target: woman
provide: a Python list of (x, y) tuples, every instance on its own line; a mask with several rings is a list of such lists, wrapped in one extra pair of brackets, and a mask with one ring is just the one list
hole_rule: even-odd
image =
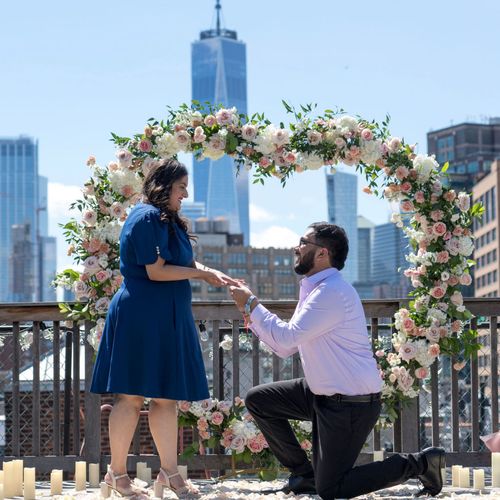
[(186, 224), (179, 216), (182, 200), (187, 197), (188, 176), (185, 166), (175, 160), (164, 160), (146, 176), (143, 188), (143, 202), (134, 207), (124, 224), (120, 240), (120, 270), (124, 278), (123, 284), (111, 302), (94, 369), (91, 392), (117, 394), (117, 400), (109, 417), (109, 433), (111, 452), (111, 463), (104, 481), (112, 488), (123, 496), (139, 498), (143, 495), (132, 483), (127, 474), (126, 461), (129, 448), (145, 398), (152, 398), (149, 407), (149, 426), (161, 460), (161, 468), (157, 480), (161, 485), (171, 488), (178, 496), (196, 492), (192, 486), (184, 482), (177, 470), (177, 400), (199, 400), (208, 398), (209, 394), (203, 360), (192, 312), (190, 279), (201, 279), (216, 287), (237, 283), (221, 272), (208, 268), (193, 260), (192, 248)]

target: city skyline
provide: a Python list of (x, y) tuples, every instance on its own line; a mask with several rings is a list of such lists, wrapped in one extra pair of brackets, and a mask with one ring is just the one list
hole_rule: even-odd
[[(247, 46), (248, 84), (248, 112), (263, 112), (275, 123), (290, 121), (281, 104), (281, 98), (293, 104), (317, 102), (319, 111), (340, 106), (350, 113), (381, 121), (387, 112), (392, 116), (391, 131), (411, 142), (418, 142), (420, 152), (426, 152), (426, 132), (448, 126), (450, 122), (479, 121), (481, 116), (500, 116), (500, 104), (496, 83), (500, 65), (495, 23), (500, 7), (495, 1), (481, 2), (483, 9), (472, 8), (466, 1), (420, 2), (418, 9), (389, 0), (382, 6), (367, 3), (353, 19), (350, 5), (319, 1), (307, 8), (299, 1), (281, 5), (257, 0), (243, 11), (238, 3), (223, 2), (224, 24), (235, 29)], [(61, 235), (56, 223), (67, 221), (67, 205), (78, 196), (80, 187), (90, 174), (84, 160), (93, 153), (102, 165), (113, 159), (114, 149), (108, 141), (110, 130), (124, 136), (140, 131), (149, 116), (165, 117), (167, 104), (175, 107), (191, 99), (189, 46), (200, 30), (206, 27), (213, 11), (214, 1), (197, 1), (192, 5), (168, 5), (154, 0), (139, 12), (130, 1), (101, 3), (91, 0), (85, 4), (69, 6), (59, 0), (46, 4), (31, 2), (28, 11), (11, 2), (3, 7), (6, 19), (22, 19), (24, 28), (21, 32), (15, 23), (7, 23), (0, 36), (5, 48), (3, 67), (5, 76), (0, 83), (0, 136), (27, 134), (40, 140), (40, 173), (49, 178), (49, 210), (51, 234)], [(324, 172), (312, 172), (295, 176), (283, 190), (276, 179), (269, 180), (264, 187), (250, 185), (250, 206), (252, 221), (251, 244), (261, 246), (265, 241), (291, 244), (312, 220), (327, 219), (326, 201)], [(388, 205), (364, 194), (359, 196), (359, 212), (378, 224), (388, 220)], [(58, 244), (60, 265), (69, 263), (64, 244)], [(448, 77), (467, 60), (467, 72), (459, 78)], [(449, 37), (449, 30), (467, 33), (464, 37)], [(134, 37), (124, 36), (125, 30), (134, 30)], [(190, 156), (180, 158), (190, 166)]]

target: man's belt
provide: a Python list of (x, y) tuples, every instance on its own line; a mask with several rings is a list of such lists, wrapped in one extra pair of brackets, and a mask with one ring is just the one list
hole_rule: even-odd
[(379, 393), (375, 393), (363, 395), (351, 395), (335, 394), (327, 397), (336, 402), (343, 403), (370, 403), (382, 400), (380, 391)]

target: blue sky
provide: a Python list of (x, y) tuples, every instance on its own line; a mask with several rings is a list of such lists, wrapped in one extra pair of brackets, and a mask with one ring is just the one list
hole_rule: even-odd
[[(500, 16), (499, 0), (450, 0), (407, 2), (392, 0), (345, 2), (330, 0), (251, 1), (222, 0), (224, 26), (237, 31), (239, 39), (247, 43), (248, 100), (250, 112), (263, 111), (273, 122), (288, 121), (280, 100), (295, 104), (316, 102), (320, 110), (337, 106), (368, 119), (381, 120), (389, 112), (393, 134), (419, 144), (419, 152), (426, 152), (426, 132), (466, 120), (478, 121), (490, 116), (500, 116), (500, 40), (497, 23)], [(111, 130), (124, 136), (141, 130), (148, 117), (164, 117), (166, 104), (175, 107), (191, 99), (190, 48), (200, 30), (209, 28), (213, 22), (214, 0), (192, 0), (188, 2), (151, 1), (141, 4), (127, 0), (89, 0), (80, 3), (30, 0), (23, 2), (5, 2), (2, 6), (0, 102), (0, 136), (29, 135), (39, 139), (40, 173), (50, 178), (50, 215), (52, 234), (56, 234), (57, 223), (67, 219), (67, 206), (89, 174), (84, 160), (93, 153), (103, 165), (114, 157), (114, 149), (109, 140)], [(277, 181), (251, 188), (252, 244), (290, 244), (310, 221), (326, 219), (326, 197), (323, 171), (299, 175), (283, 190)], [(389, 210), (386, 203), (360, 193), (358, 211), (376, 223), (386, 222)], [(60, 267), (68, 263), (62, 241), (59, 250)]]

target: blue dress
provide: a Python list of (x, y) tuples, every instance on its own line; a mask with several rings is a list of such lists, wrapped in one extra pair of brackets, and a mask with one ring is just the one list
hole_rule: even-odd
[(116, 393), (177, 400), (201, 400), (209, 397), (208, 385), (197, 331), (191, 310), (191, 289), (189, 280), (165, 281), (152, 281), (148, 278), (145, 265), (155, 263), (159, 254), (169, 265), (190, 266), (193, 260), (193, 253), (190, 241), (185, 231), (175, 223), (165, 223), (160, 220), (160, 210), (151, 205), (140, 203), (130, 213), (123, 227), (120, 239), (120, 270), (124, 279), (123, 284), (111, 301), (93, 372), (91, 393)]

